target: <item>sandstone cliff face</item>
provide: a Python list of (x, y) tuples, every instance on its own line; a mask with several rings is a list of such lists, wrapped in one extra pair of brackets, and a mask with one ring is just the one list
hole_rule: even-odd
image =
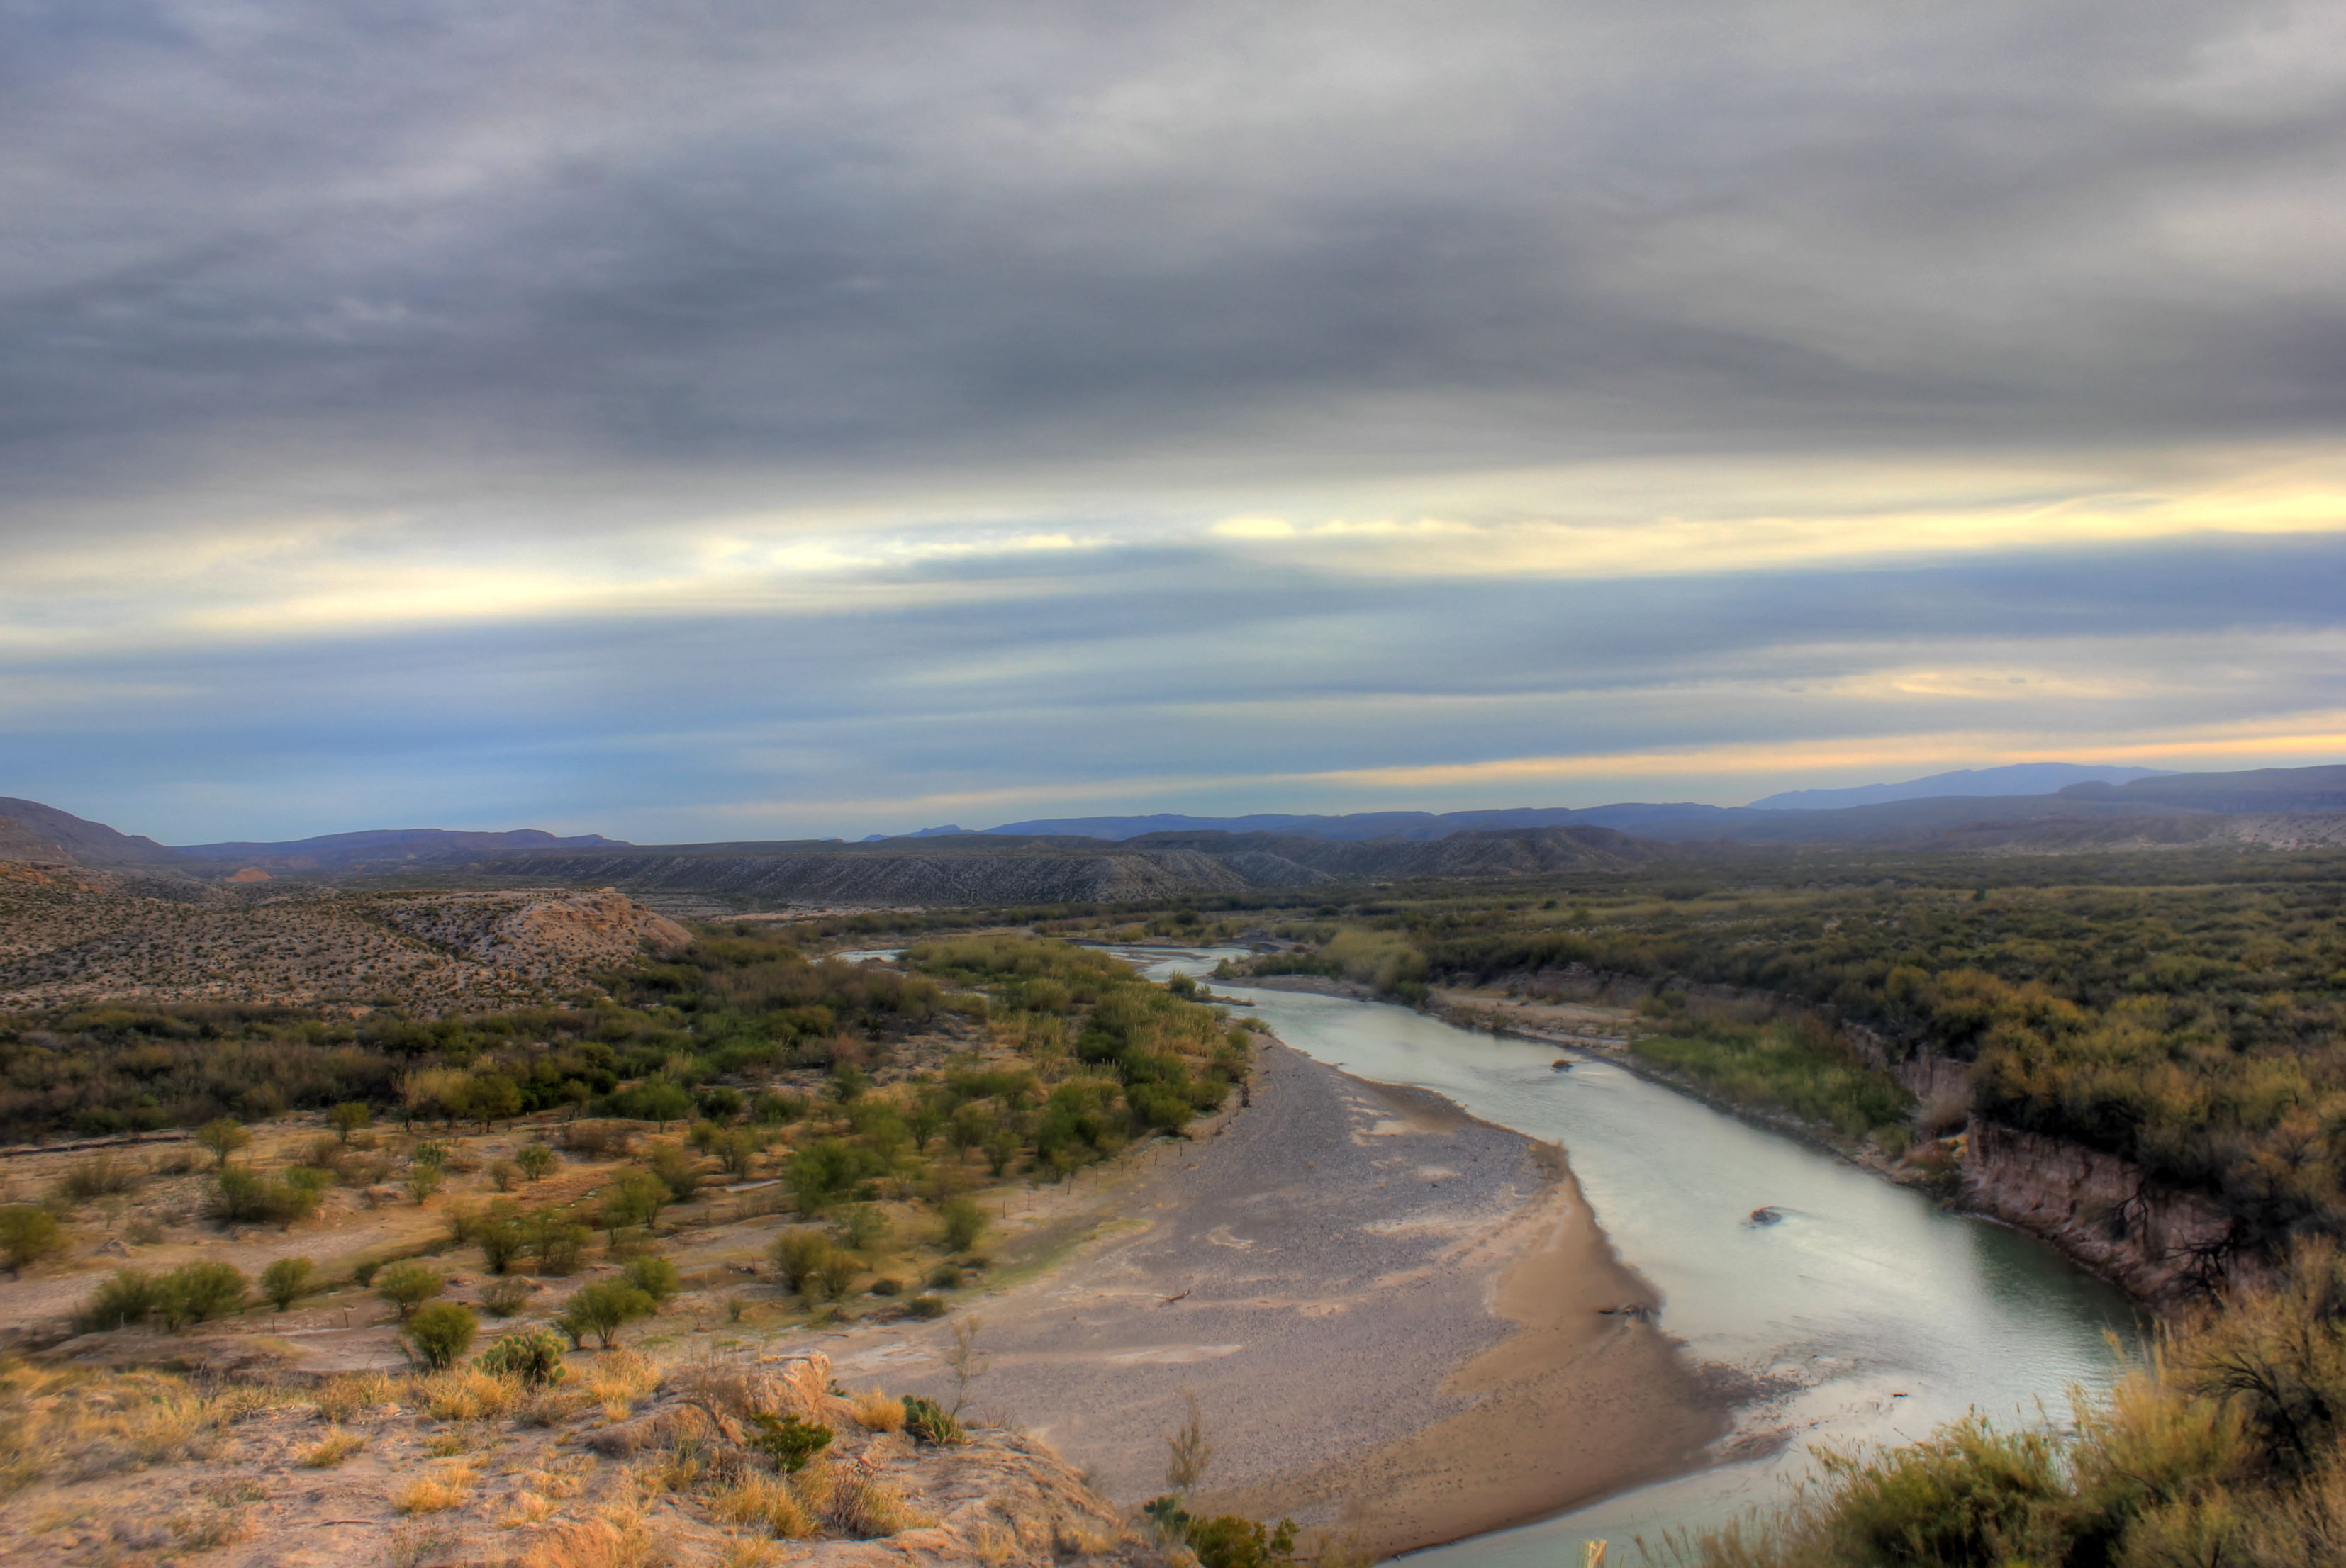
[(2150, 1301), (2172, 1300), (2226, 1279), (2233, 1268), (2233, 1221), (2207, 1198), (2160, 1186), (2127, 1161), (2078, 1145), (1973, 1118), (1967, 1130), (1962, 1191), (1965, 1206), (2045, 1238), (2077, 1260)]

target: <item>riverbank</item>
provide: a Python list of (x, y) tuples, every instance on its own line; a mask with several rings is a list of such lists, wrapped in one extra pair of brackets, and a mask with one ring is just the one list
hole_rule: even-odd
[[(1048, 1274), (977, 1304), (991, 1369), (971, 1392), (975, 1406), (1011, 1417), (1078, 1462), (1116, 1502), (1130, 1507), (1164, 1490), (1165, 1442), (1194, 1392), (1213, 1431), (1217, 1451), (1192, 1507), (1296, 1520), (1382, 1555), (1518, 1522), (1693, 1467), (1728, 1425), (1722, 1401), (1690, 1358), (1653, 1325), (1654, 1288), (1616, 1257), (1558, 1150), (1468, 1116), (1434, 1095), (1366, 1083), (1276, 1044), (1264, 1046), (1251, 1106), (1178, 1156), (1118, 1178), (1103, 1194), (1125, 1223)], [(838, 1361), (841, 1380), (950, 1395), (943, 1328), (889, 1325), (817, 1342)]]

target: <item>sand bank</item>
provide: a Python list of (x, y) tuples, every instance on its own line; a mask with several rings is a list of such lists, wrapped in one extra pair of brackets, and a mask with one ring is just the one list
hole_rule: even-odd
[[(1191, 1390), (1203, 1405), (1218, 1448), (1194, 1505), (1326, 1527), (1387, 1553), (1535, 1517), (1693, 1465), (1727, 1423), (1686, 1357), (1649, 1322), (1652, 1289), (1615, 1257), (1556, 1150), (1468, 1117), (1434, 1095), (1363, 1083), (1282, 1047), (1269, 1046), (1250, 1108), (1227, 1121), (1217, 1135), (1125, 1177), (1106, 1195), (1126, 1222), (1046, 1276), (975, 1304), (992, 1368), (972, 1390), (976, 1408), (1018, 1421), (1054, 1444), (1119, 1503), (1134, 1504), (1163, 1490), (1166, 1442)], [(827, 1345), (843, 1382), (945, 1393), (940, 1328), (844, 1333)]]

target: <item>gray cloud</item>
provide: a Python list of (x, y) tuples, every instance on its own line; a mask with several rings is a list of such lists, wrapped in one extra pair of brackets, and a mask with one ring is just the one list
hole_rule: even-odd
[(780, 475), (897, 465), (956, 472), (1076, 459), (1162, 475), (1515, 462), (1627, 449), (2200, 437), (2331, 429), (2341, 412), (2342, 236), (2318, 211), (2338, 190), (2346, 52), (2320, 53), (2320, 12), (2276, 5), (1508, 5), (856, 7), (251, 6), (191, 3), (33, 5), (11, 13), (0, 163), (12, 233), (0, 268), (0, 436), (21, 498), (201, 476), (247, 494), (281, 484), (374, 495), (558, 463), (648, 486), (690, 466)]

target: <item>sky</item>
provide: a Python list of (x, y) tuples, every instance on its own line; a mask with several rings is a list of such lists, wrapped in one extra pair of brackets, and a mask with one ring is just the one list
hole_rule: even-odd
[(654, 841), (844, 835), (1092, 812), (1326, 811), (1715, 800), (2042, 759), (2213, 769), (2346, 760), (2346, 20), (2336, 4), (1694, 0), (1291, 4), (348, 4), (18, 0), (0, 23), (0, 789), (175, 843), (374, 827), (547, 828)]

